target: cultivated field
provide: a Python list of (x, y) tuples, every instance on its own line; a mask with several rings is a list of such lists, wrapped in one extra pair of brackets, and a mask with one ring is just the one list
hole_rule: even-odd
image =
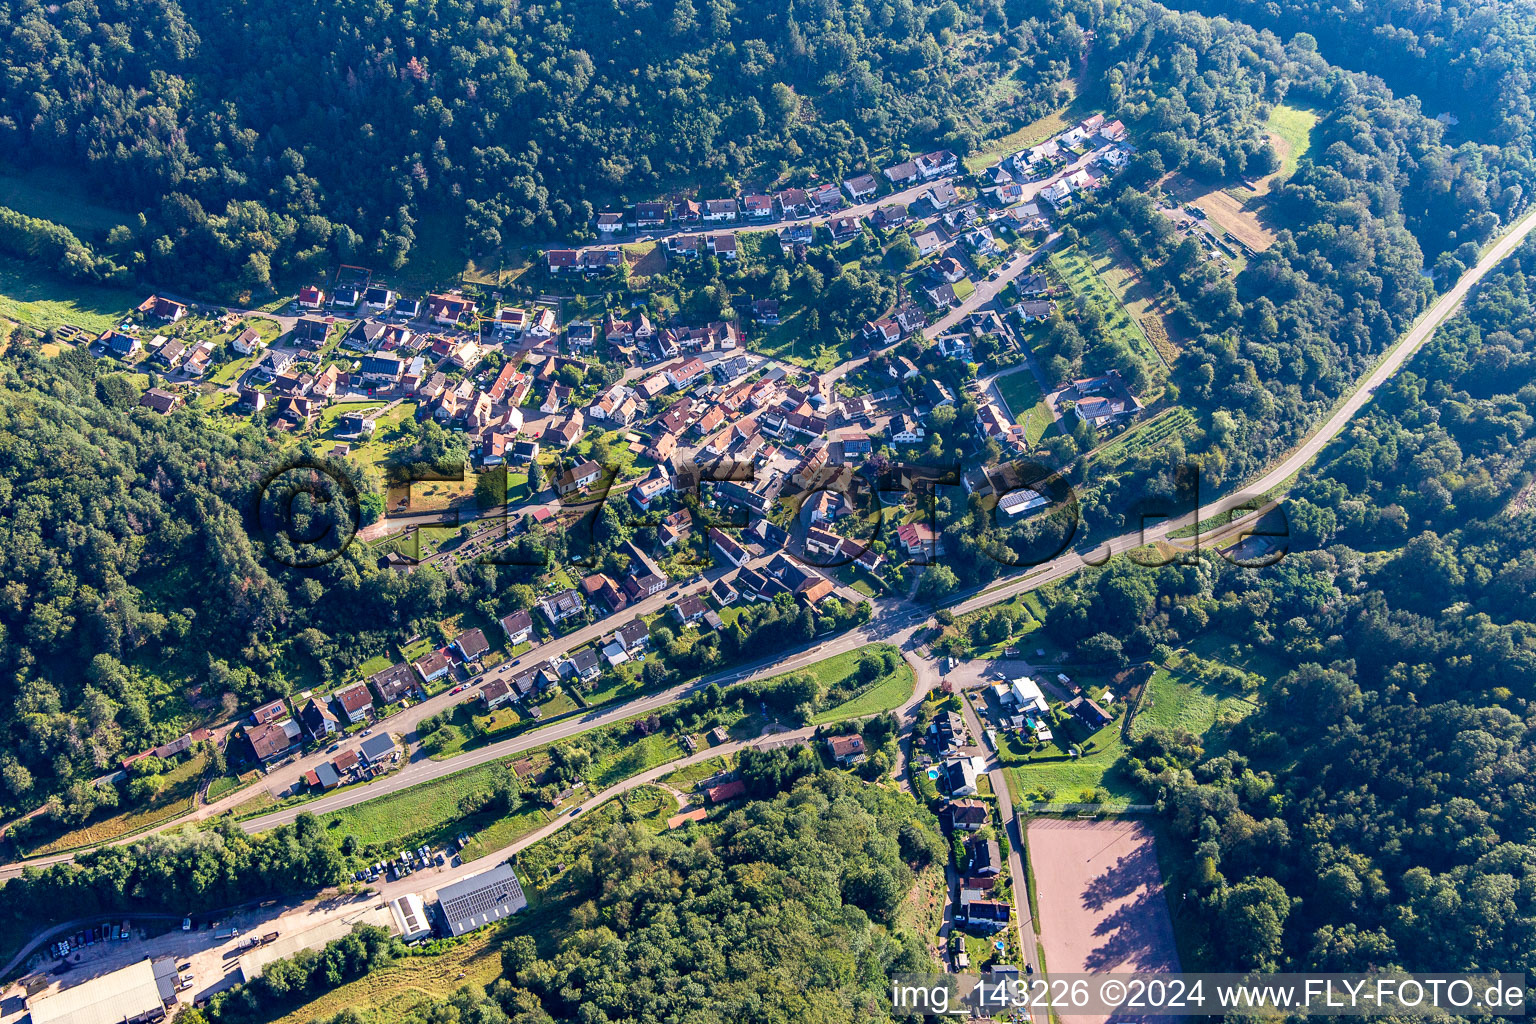
[(1275, 242), (1276, 235), (1272, 228), (1261, 222), (1259, 214), (1252, 208), (1247, 207), (1230, 193), (1219, 187), (1204, 186), (1180, 174), (1172, 177), (1167, 184), (1167, 190), (1184, 202), (1201, 208), (1209, 221), (1256, 252), (1264, 251)]
[[(1052, 976), (1068, 973), (1179, 972), (1179, 961), (1151, 830), (1139, 822), (1120, 820), (1075, 820), (1037, 819), (1028, 825), (1027, 840), (1036, 888), (1046, 966)], [(1106, 1015), (1062, 1015), (1060, 1024), (1104, 1024)], [(1133, 1019), (1116, 1014), (1116, 1021)]]

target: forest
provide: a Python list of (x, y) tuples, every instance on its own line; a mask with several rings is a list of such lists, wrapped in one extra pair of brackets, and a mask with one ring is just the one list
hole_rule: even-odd
[[(1252, 477), (1299, 441), (1427, 306), (1437, 287), (1463, 274), (1492, 232), (1524, 211), (1531, 178), (1529, 152), (1511, 147), (1445, 144), (1443, 127), (1373, 78), (1329, 65), (1305, 37), (1282, 43), (1272, 33), (1145, 5), (1124, 5), (1105, 15), (1093, 57), (1122, 116), (1150, 134), (1128, 171), (1099, 197), (1079, 203), (1063, 228), (1069, 239), (1101, 231), (1111, 235), (1171, 304), (1171, 315), (1188, 339), (1168, 379), (1164, 397), (1200, 413), (1200, 424), (1155, 446), (1096, 452), (1103, 440), (1085, 423), (1047, 440), (1030, 460), (1059, 473), (1077, 501), (1059, 514), (1013, 525), (999, 524), (988, 509), (957, 496), (940, 500), (937, 516), (958, 582), (985, 582), (1015, 564), (1031, 564), (1060, 550), (1064, 536), (1088, 543), (1120, 533), (1147, 515), (1176, 515), (1191, 509), (1197, 492), (1209, 497)], [(1318, 113), (1307, 158), (1266, 200), (1282, 226), (1274, 245), (1248, 259), (1239, 274), (1225, 275), (1159, 213), (1152, 192), (1169, 171), (1214, 184), (1273, 169), (1257, 127), (1280, 102), (1300, 103)], [(1038, 351), (1055, 380), (1084, 373), (1085, 354), (1106, 343), (1091, 317), (1051, 322)]]
[(1536, 71), (1536, 25), (1529, 5), (1488, 0), (1455, 0), (1427, 3), (1420, 0), (1376, 0), (1368, 5), (1337, 0), (1302, 0), (1281, 5), (1249, 0), (1195, 0), (1194, 8), (1290, 36), (1304, 37), (1334, 64), (1380, 76), (1400, 95), (1419, 96), (1431, 115), (1446, 113), (1458, 119), (1465, 134), (1486, 137), (1492, 144), (1530, 150), (1536, 120), (1530, 88)]
[[(421, 243), (479, 257), (506, 243), (587, 232), (593, 209), (694, 184), (718, 188), (818, 171), (836, 180), (867, 165), (872, 153), (967, 146), (978, 137), (1031, 121), (1057, 105), (1085, 39), (1067, 3), (889, 0), (852, 6), (805, 0), (764, 7), (725, 0), (576, 0), (556, 5), (448, 2), (426, 8), (364, 0), (313, 6), (229, 0), (76, 0), (56, 7), (37, 0), (1, 2), (0, 144), (32, 163), (77, 169), (100, 196), (140, 215), (101, 240), (105, 258), (156, 280), (227, 301), (264, 291), (272, 279), (327, 272), (337, 261), (399, 271)], [(1006, 79), (1005, 103), (987, 101), (997, 79)]]
[(1531, 792), (1533, 702), (1536, 698), (1536, 563), (1528, 542), (1536, 517), (1531, 491), (1536, 402), (1530, 314), (1536, 298), (1536, 246), (1527, 243), (1433, 339), (1299, 482), (1288, 508), (1294, 530), (1291, 553), (1274, 567), (1244, 570), (1216, 558), (1156, 571), (1118, 562), (1065, 588), (1046, 625), (1058, 643), (1088, 644), (1105, 635), (1123, 639), (1126, 657), (1156, 660), (1172, 648), (1208, 635), (1289, 667), (1261, 692), (1261, 709), (1201, 741), (1187, 733), (1153, 728), (1132, 744), (1130, 769), (1165, 810), (1183, 862), (1175, 883), (1200, 910), (1189, 918), (1196, 962), (1217, 969), (1349, 971), (1393, 966), (1411, 970), (1529, 970), (1536, 947), (1536, 793)]

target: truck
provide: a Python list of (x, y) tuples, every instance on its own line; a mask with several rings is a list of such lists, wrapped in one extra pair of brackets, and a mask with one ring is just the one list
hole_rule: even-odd
[(215, 939), (226, 939), (235, 937), (240, 934), (240, 928), (231, 926), (229, 927), (217, 927), (214, 934)]
[(261, 944), (268, 944), (276, 940), (279, 936), (279, 932), (274, 931), (264, 934), (261, 938)]

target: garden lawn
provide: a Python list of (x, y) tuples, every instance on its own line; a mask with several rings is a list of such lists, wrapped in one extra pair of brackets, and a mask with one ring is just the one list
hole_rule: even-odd
[(1027, 439), (1030, 445), (1037, 444), (1055, 424), (1053, 414), (1032, 373), (1026, 368), (996, 378), (995, 383), (1016, 423), (1025, 427)]

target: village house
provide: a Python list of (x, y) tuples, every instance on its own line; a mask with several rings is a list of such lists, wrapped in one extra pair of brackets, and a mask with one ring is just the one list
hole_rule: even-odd
[(885, 168), (882, 173), (891, 182), (893, 186), (900, 187), (913, 183), (918, 179), (919, 171), (915, 161), (905, 161)]
[(589, 487), (602, 476), (602, 467), (589, 460), (569, 469), (555, 480), (557, 492), (564, 496)]
[(513, 691), (509, 683), (501, 679), (494, 679), (480, 688), (478, 695), (479, 702), (484, 710), (490, 711), (509, 703), (513, 698)]
[(866, 173), (844, 180), (843, 185), (851, 199), (856, 202), (860, 202), (874, 196), (878, 188), (877, 180), (871, 175)]
[(812, 203), (809, 196), (805, 190), (797, 188), (789, 188), (775, 194), (774, 199), (783, 217), (787, 218), (806, 217), (812, 213)]
[(453, 665), (442, 649), (434, 649), (412, 663), (413, 667), (421, 677), (423, 681), (429, 683), (446, 676)]
[(875, 210), (870, 219), (873, 226), (878, 229), (883, 230), (895, 229), (904, 226), (909, 219), (907, 206), (900, 204), (890, 204), (879, 207)]
[(739, 569), (750, 560), (750, 553), (742, 544), (728, 534), (715, 527), (711, 527), (708, 532), (708, 537), (712, 550), (727, 562)]
[(706, 200), (703, 219), (708, 222), (734, 222), (738, 216), (738, 208), (736, 200), (732, 199)]
[(297, 303), (300, 308), (312, 310), (320, 308), (325, 300), (325, 293), (318, 287), (311, 285), (300, 287), (297, 298)]
[(939, 150), (916, 157), (914, 161), (918, 174), (925, 180), (955, 173), (958, 166), (958, 157), (950, 150)]
[(924, 192), (923, 196), (935, 210), (945, 210), (958, 201), (958, 194), (953, 186), (949, 182), (945, 181), (937, 183)]
[(844, 768), (866, 761), (865, 745), (862, 737), (856, 734), (830, 736), (827, 742), (829, 751), (835, 763)]
[(710, 253), (720, 259), (731, 261), (737, 260), (738, 254), (738, 245), (736, 235), (732, 233), (723, 232), (707, 235), (706, 240), (707, 248)]
[(447, 294), (434, 294), (428, 296), (427, 303), (429, 314), (434, 321), (445, 326), (456, 325), (475, 312), (477, 306), (474, 302), (459, 295)]
[(483, 655), (489, 651), (489, 644), (484, 632), (477, 627), (462, 632), (455, 639), (452, 645), (458, 650), (463, 661), (472, 663), (479, 660)]
[(515, 647), (530, 640), (533, 630), (533, 621), (530, 613), (526, 610), (518, 610), (500, 619), (500, 624), (506, 637), (509, 647)]
[(658, 202), (646, 202), (635, 204), (635, 225), (642, 230), (663, 226), (668, 223), (668, 214), (666, 204)]
[(562, 623), (583, 613), (586, 607), (580, 593), (573, 589), (567, 589), (558, 593), (541, 598), (537, 605), (552, 627), (557, 627)]
[(355, 724), (366, 720), (373, 710), (372, 697), (365, 683), (358, 683), (339, 689), (332, 694), (332, 698), (350, 723)]
[(942, 540), (933, 529), (924, 523), (916, 522), (901, 525), (897, 532), (898, 543), (904, 552), (911, 558), (931, 558), (943, 554)]
[(188, 306), (181, 302), (157, 295), (152, 295), (137, 307), (137, 311), (166, 323), (177, 323), (188, 315)]
[(182, 397), (159, 388), (149, 388), (138, 402), (139, 406), (148, 408), (161, 415), (166, 415), (180, 407), (184, 403)]
[(412, 695), (418, 691), (418, 684), (409, 666), (402, 663), (397, 663), (369, 677), (369, 682), (373, 687), (380, 703), (387, 705), (393, 704)]

